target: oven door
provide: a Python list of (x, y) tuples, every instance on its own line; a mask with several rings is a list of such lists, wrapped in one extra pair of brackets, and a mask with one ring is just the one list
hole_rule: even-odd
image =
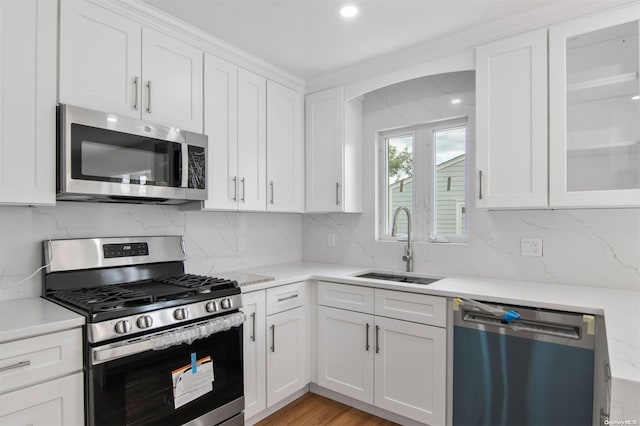
[(175, 345), (161, 350), (148, 350), (123, 356), (126, 352), (137, 352), (136, 348), (142, 349), (150, 338), (144, 337), (91, 349), (88, 354), (94, 361), (94, 365), (89, 365), (87, 386), (88, 398), (87, 420), (89, 425), (138, 425), (147, 424), (180, 425), (188, 423), (214, 425), (237, 417), (244, 408), (243, 387), (242, 326), (240, 321), (240, 325), (188, 343), (178, 343), (182, 336), (193, 336), (189, 329), (193, 324), (154, 335), (173, 333), (166, 342)]

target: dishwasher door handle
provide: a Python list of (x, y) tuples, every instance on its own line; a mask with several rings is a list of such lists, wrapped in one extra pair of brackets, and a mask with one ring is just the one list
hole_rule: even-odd
[(462, 318), (464, 322), (489, 325), (501, 328), (511, 329), (517, 332), (524, 331), (539, 334), (544, 334), (562, 338), (580, 340), (580, 327), (570, 326), (561, 324), (547, 323), (525, 320), (517, 320), (507, 324), (498, 317), (488, 313), (473, 311), (465, 311)]

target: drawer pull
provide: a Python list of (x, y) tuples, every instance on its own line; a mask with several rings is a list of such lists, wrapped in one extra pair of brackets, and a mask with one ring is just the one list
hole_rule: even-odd
[(280, 302), (291, 299), (299, 297), (297, 293), (286, 297), (278, 298), (278, 302)]
[(0, 367), (0, 372), (6, 371), (18, 368), (29, 366), (31, 365), (31, 361), (24, 361), (14, 364), (3, 367)]

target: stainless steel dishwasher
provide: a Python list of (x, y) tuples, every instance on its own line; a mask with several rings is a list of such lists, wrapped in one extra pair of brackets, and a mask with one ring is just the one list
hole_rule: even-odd
[(531, 308), (480, 303), (472, 300), (454, 299), (453, 412), (453, 426), (482, 425), (490, 426), (535, 425), (599, 425), (608, 420), (610, 383), (606, 355), (606, 347), (595, 350), (604, 337), (603, 318), (595, 316)]

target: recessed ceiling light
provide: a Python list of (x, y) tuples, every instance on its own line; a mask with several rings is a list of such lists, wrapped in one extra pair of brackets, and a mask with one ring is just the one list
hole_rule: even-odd
[(640, 95), (636, 95), (631, 98), (633, 100), (640, 100)]
[(459, 104), (461, 103), (461, 99), (455, 98), (457, 99), (452, 99), (451, 102), (451, 104)]
[(346, 5), (340, 8), (340, 15), (345, 18), (350, 18), (355, 17), (358, 13), (358, 9), (356, 6), (352, 5)]

